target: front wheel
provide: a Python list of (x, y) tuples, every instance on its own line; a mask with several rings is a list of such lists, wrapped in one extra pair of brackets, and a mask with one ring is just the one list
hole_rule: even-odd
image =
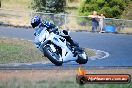
[(54, 64), (57, 66), (61, 66), (63, 63), (62, 59), (59, 58), (61, 58), (60, 54), (56, 53), (58, 52), (53, 52), (50, 46), (48, 45), (49, 46), (45, 46), (44, 49), (45, 56)]
[(82, 64), (86, 64), (88, 60), (88, 56), (84, 53), (86, 52), (83, 53), (79, 55), (78, 54), (78, 59), (76, 61), (77, 63)]

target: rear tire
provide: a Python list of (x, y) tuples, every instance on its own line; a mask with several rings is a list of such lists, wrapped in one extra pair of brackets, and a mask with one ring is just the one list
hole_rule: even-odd
[[(50, 54), (53, 53), (51, 50), (50, 46), (45, 46), (44, 49), (45, 56), (54, 64), (57, 66), (61, 66), (63, 63), (63, 61), (56, 60), (58, 59), (55, 55), (54, 57)], [(59, 54), (58, 57), (60, 58)]]

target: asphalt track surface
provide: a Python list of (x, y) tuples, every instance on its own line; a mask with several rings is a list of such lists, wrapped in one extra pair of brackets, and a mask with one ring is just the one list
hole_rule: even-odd
[[(103, 59), (89, 60), (87, 64), (86, 64), (83, 66), (90, 67), (132, 67), (132, 35), (122, 34), (103, 33), (98, 33), (82, 32), (71, 32), (70, 34), (73, 39), (79, 43), (81, 47), (90, 48), (105, 51), (110, 53), (109, 57)], [(32, 29), (19, 28), (7, 27), (0, 27), (0, 37), (21, 38), (20, 39), (32, 40), (34, 39), (33, 32), (34, 34), (34, 30)], [(36, 63), (38, 64), (33, 64), (27, 65), (23, 64), (19, 65), (16, 65), (16, 69), (17, 67), (28, 68), (54, 68), (55, 66), (51, 63), (44, 64), (40, 63)], [(73, 62), (70, 62), (68, 63), (63, 64), (62, 68), (73, 68), (79, 65)], [(14, 66), (10, 65), (5, 65), (7, 66), (0, 66), (0, 67), (5, 68), (11, 68)]]

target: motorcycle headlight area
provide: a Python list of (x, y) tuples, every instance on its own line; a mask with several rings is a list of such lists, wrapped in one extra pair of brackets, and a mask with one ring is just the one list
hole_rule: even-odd
[(79, 58), (87, 59), (87, 56), (85, 52), (83, 52), (83, 53), (78, 55)]

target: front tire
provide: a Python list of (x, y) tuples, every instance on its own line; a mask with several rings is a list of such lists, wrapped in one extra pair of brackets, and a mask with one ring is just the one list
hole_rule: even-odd
[(63, 61), (61, 61), (57, 60), (61, 57), (60, 56), (53, 52), (51, 48), (49, 47), (51, 46), (45, 46), (44, 49), (44, 53), (47, 58), (54, 64), (57, 66), (61, 66), (63, 63)]
[(76, 61), (77, 63), (82, 64), (86, 64), (88, 60), (88, 56), (86, 56), (86, 59), (83, 58), (78, 55), (78, 59)]

